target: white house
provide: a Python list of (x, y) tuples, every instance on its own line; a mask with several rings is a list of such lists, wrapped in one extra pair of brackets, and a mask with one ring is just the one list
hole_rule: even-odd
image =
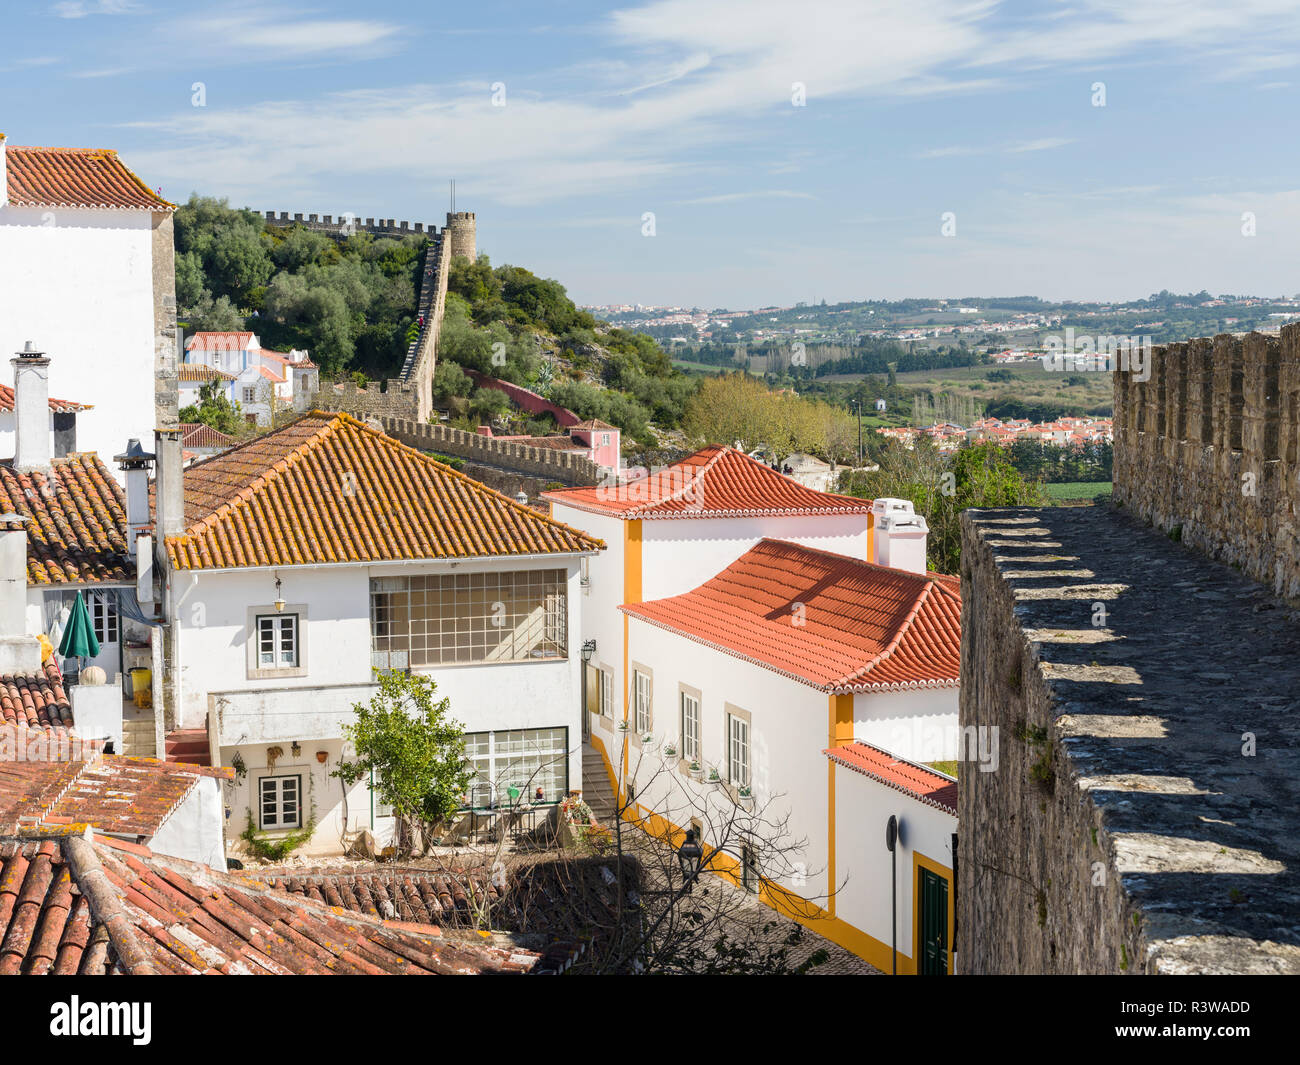
[[(632, 698), (627, 731), (618, 734), (627, 755), (619, 790), (631, 789), (637, 817), (682, 831), (693, 827), (705, 848), (721, 848), (712, 868), (733, 875), (767, 902), (885, 969), (891, 897), (880, 892), (885, 824), (891, 811), (904, 822), (908, 856), (949, 886), (925, 883), (952, 896), (951, 834), (956, 830), (955, 781), (922, 763), (955, 758), (961, 607), (958, 579), (890, 567), (766, 538), (700, 586), (680, 595), (624, 605)], [(860, 759), (870, 751), (891, 766), (884, 782), (839, 784), (846, 746)], [(912, 924), (906, 924), (899, 971), (915, 971)], [(953, 792), (941, 810), (926, 800), (930, 791)], [(927, 927), (931, 941), (941, 934), (945, 969), (949, 930)], [(914, 877), (909, 863), (899, 883), (910, 898)], [(904, 923), (912, 918), (911, 906), (900, 910)], [(737, 812), (742, 829), (728, 828)], [(891, 534), (877, 525), (878, 542)], [(869, 842), (859, 854), (858, 836)]]
[(151, 190), (110, 150), (16, 147), (0, 136), (0, 352), (18, 352), (30, 341), (53, 356), (49, 393), (94, 402), (79, 415), (78, 446), (106, 455), (112, 455), (129, 436), (147, 439), (155, 427), (155, 354), (174, 317), (174, 272), (172, 250), (172, 205)]
[(630, 667), (626, 642), (627, 623), (619, 606), (676, 595), (693, 589), (725, 568), (766, 536), (866, 559), (871, 549), (872, 501), (811, 490), (731, 447), (709, 446), (644, 478), (603, 486), (543, 492), (555, 519), (577, 527), (604, 541), (607, 549), (589, 561), (583, 587), (583, 642), (595, 645), (588, 668), (587, 691), (590, 731), (597, 746), (613, 762), (614, 722), (628, 715)]
[(200, 403), (202, 389), (215, 381), (219, 383), (219, 393), (233, 404), (239, 400), (236, 388), (237, 375), (202, 364), (183, 363), (178, 367), (177, 378), (178, 400), (179, 409)]
[(286, 353), (264, 349), (258, 335), (250, 331), (198, 332), (186, 339), (184, 370), (188, 370), (188, 376), (197, 377), (200, 366), (232, 377), (230, 397), (239, 404), (249, 424), (265, 427), (271, 424), (274, 411), (292, 409), (300, 413), (310, 408), (312, 399), (319, 389), (319, 368), (310, 360), (308, 352), (296, 349)]
[[(253, 818), (255, 829), (275, 836), (316, 823), (308, 853), (338, 852), (363, 827), (382, 837), (393, 825), (365, 782), (347, 790), (331, 775), (344, 753), (343, 726), (376, 689), (373, 669), (414, 670), (431, 676), (470, 735), (470, 753), (479, 775), (469, 800), (478, 808), (512, 801), (510, 789), (528, 783), (528, 797), (554, 804), (580, 783), (580, 662), (575, 634), (582, 632), (580, 567), (602, 547), (599, 541), (516, 502), (349, 417), (315, 413), (185, 469), (183, 511), (177, 520), (175, 501), (159, 498), (163, 587), (169, 631), (163, 702), (179, 730), (201, 730), (214, 760), (238, 770), (226, 793), (232, 838)], [(144, 472), (128, 480), (127, 497), (147, 491)]]

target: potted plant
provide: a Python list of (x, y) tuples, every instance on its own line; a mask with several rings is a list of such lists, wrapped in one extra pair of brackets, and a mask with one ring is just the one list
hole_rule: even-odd
[(666, 758), (674, 758), (677, 754), (677, 748), (675, 740), (667, 740), (663, 747), (663, 753)]
[(691, 777), (696, 780), (701, 780), (703, 777), (703, 769), (698, 760), (691, 760), (688, 771)]
[(621, 733), (625, 733), (629, 731), (629, 725), (626, 719), (619, 721), (616, 726), (617, 731)]
[(754, 803), (753, 795), (751, 786), (747, 784), (740, 786), (737, 790), (737, 799), (738, 805), (747, 810), (752, 810)]
[(708, 774), (708, 782), (712, 784), (721, 784), (721, 777), (716, 767), (710, 767)]
[(655, 744), (655, 739), (652, 733), (647, 732), (642, 736), (641, 741), (643, 747), (647, 749), (653, 748)]

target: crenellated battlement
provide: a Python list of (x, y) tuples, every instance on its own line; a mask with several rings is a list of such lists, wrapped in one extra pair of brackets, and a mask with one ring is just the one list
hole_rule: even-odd
[(1294, 598), (1300, 593), (1300, 324), (1284, 327), (1279, 336), (1256, 333), (1203, 338), (1152, 349), (1149, 371), (1121, 370), (1115, 374), (1115, 498), (1141, 518), (1270, 585), (1275, 592)]
[(307, 229), (341, 238), (360, 232), (389, 237), (420, 236), (436, 237), (438, 230), (435, 224), (420, 222), (411, 223), (405, 220), (365, 218), (361, 216), (346, 213), (339, 216), (282, 212), (266, 211), (264, 215), (266, 224), (289, 227), (300, 225)]

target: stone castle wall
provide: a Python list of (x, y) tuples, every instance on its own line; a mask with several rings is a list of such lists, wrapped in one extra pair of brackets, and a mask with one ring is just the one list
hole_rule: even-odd
[(1153, 349), (1149, 379), (1129, 369), (1115, 373), (1114, 497), (1136, 515), (1221, 561), (1235, 566), (1290, 599), (1300, 594), (1300, 324), (1283, 327), (1279, 337), (1255, 333), (1245, 336), (1221, 335)]
[(268, 224), (287, 227), (299, 225), (310, 230), (342, 238), (357, 232), (363, 232), (378, 236), (399, 237), (416, 235), (434, 237), (437, 232), (436, 224), (419, 222), (411, 223), (405, 220), (364, 218), (350, 214), (337, 216), (297, 213), (266, 211), (263, 216)]
[(468, 461), (542, 479), (544, 483), (555, 481), (568, 486), (594, 486), (602, 482), (602, 468), (584, 456), (497, 439), (438, 424), (421, 423), (407, 418), (381, 417), (381, 423), (385, 432), (402, 442), (423, 451), (433, 451), (462, 458)]

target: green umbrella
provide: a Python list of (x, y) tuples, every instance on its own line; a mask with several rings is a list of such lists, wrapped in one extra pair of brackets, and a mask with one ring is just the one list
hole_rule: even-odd
[(94, 634), (92, 621), (81, 592), (77, 591), (62, 636), (59, 648), (60, 655), (66, 657), (93, 658), (100, 653), (100, 645)]

